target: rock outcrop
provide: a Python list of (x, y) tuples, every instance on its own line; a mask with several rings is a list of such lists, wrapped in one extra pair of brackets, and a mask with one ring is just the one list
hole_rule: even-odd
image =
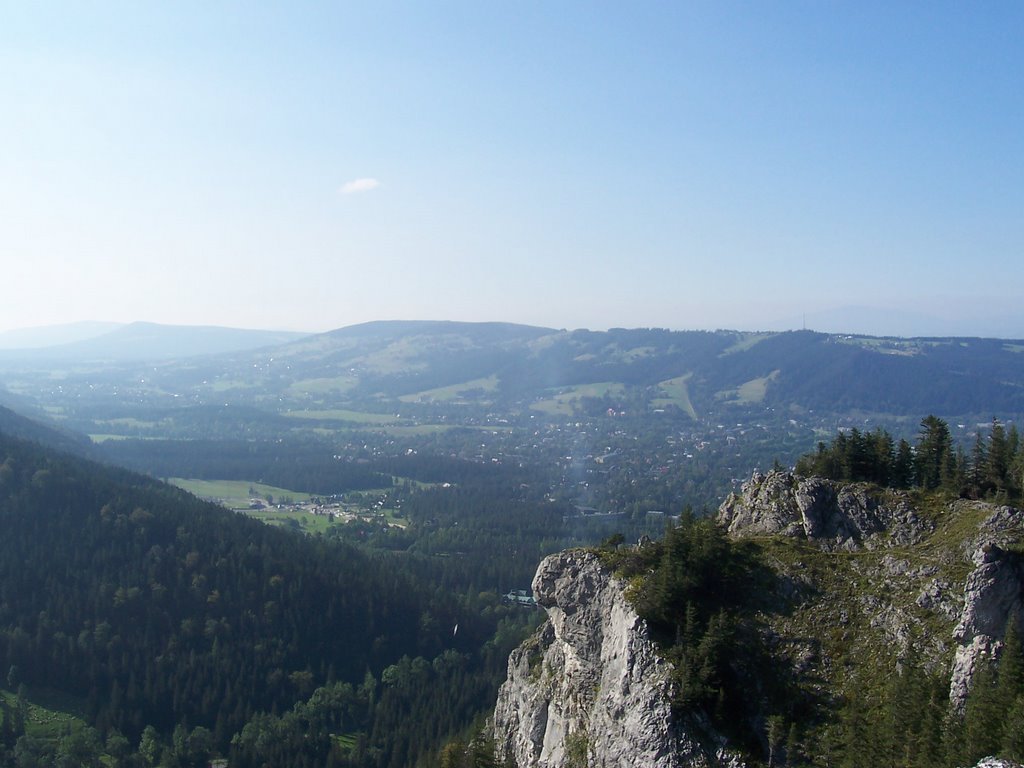
[(719, 509), (718, 521), (734, 536), (777, 535), (805, 538), (826, 549), (852, 550), (862, 547), (870, 549), (888, 543), (907, 544), (916, 543), (929, 529), (917, 515), (906, 497), (894, 492), (883, 498), (864, 484), (841, 484), (817, 477), (802, 478), (785, 471), (772, 471), (767, 474), (755, 473), (738, 494), (731, 494)]
[[(962, 713), (975, 673), (984, 659), (999, 656), (1010, 621), (1024, 634), (1024, 513), (1014, 508), (961, 500), (945, 503), (933, 496), (919, 512), (907, 494), (860, 484), (844, 484), (777, 471), (756, 475), (720, 507), (717, 520), (734, 537), (786, 537), (813, 545), (767, 542), (759, 546), (774, 577), (764, 582), (759, 618), (763, 640), (780, 666), (793, 670), (792, 680), (813, 702), (843, 696), (845, 681), (877, 681), (890, 674), (877, 665), (884, 660), (897, 667), (907, 657), (950, 675), (950, 705)], [(549, 619), (534, 637), (511, 655), (492, 724), (499, 763), (509, 760), (519, 768), (570, 768), (574, 766), (678, 768), (742, 764), (699, 713), (681, 715), (673, 710), (671, 665), (660, 658), (643, 622), (626, 599), (624, 583), (608, 571), (594, 553), (573, 550), (544, 559), (534, 579), (532, 592)], [(765, 723), (750, 722), (763, 740)]]
[(990, 756), (982, 759), (976, 764), (975, 768), (1021, 768), (1020, 764), (1014, 761)]
[[(884, 554), (878, 562), (877, 574), (886, 594), (930, 580), (920, 590), (913, 604), (957, 623), (951, 634), (955, 652), (950, 671), (950, 704), (955, 709), (962, 712), (979, 660), (999, 654), (1008, 622), (1015, 616), (1019, 630), (1024, 632), (1024, 557), (1008, 547), (1024, 540), (1024, 514), (1015, 508), (957, 499), (944, 511), (949, 520), (978, 519), (982, 522), (961, 541), (959, 554), (974, 566), (967, 579), (956, 585), (935, 576), (935, 566), (910, 567), (906, 561)], [(905, 495), (892, 491), (880, 492), (865, 484), (842, 484), (816, 477), (802, 478), (787, 472), (774, 471), (767, 474), (755, 473), (738, 494), (731, 494), (719, 509), (718, 521), (734, 536), (778, 535), (809, 540), (826, 551), (876, 550), (884, 547), (914, 545), (934, 531), (934, 523), (921, 518)], [(872, 626), (883, 630), (888, 641), (905, 650), (913, 618), (906, 609), (866, 594), (860, 600)], [(940, 640), (936, 644), (940, 649), (946, 645)]]
[(494, 732), (499, 764), (510, 757), (519, 768), (560, 768), (564, 766), (679, 768), (712, 764), (708, 750), (672, 713), (669, 665), (658, 656), (643, 621), (626, 601), (623, 583), (604, 568), (595, 554), (582, 551), (569, 551), (548, 557), (541, 563), (533, 581), (534, 599), (547, 611), (548, 619), (537, 635), (510, 655), (507, 680), (501, 687), (494, 717)]
[(950, 681), (950, 703), (958, 712), (963, 710), (977, 666), (984, 658), (999, 654), (1009, 621), (1015, 621), (1018, 632), (1024, 631), (1024, 558), (1017, 552), (1002, 548), (1024, 533), (1024, 515), (1018, 510), (1008, 507), (1001, 507), (980, 526), (980, 535), (971, 543), (976, 547), (972, 556), (973, 568), (964, 585), (964, 607), (953, 635), (957, 645)]

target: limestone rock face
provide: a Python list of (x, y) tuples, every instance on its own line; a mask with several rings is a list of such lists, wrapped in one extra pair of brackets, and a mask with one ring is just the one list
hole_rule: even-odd
[(891, 494), (884, 499), (863, 484), (840, 484), (817, 477), (802, 478), (785, 471), (772, 471), (767, 474), (755, 473), (738, 494), (731, 494), (719, 509), (718, 520), (733, 536), (774, 535), (806, 538), (829, 550), (852, 550), (862, 547), (872, 549), (886, 543), (913, 544), (929, 529), (903, 496)]
[(1021, 768), (1019, 763), (1009, 760), (990, 756), (983, 758), (976, 764), (975, 768)]
[(569, 550), (546, 558), (540, 565), (533, 582), (534, 599), (547, 611), (548, 619), (537, 635), (510, 655), (507, 679), (500, 690), (494, 717), (494, 733), (499, 764), (510, 756), (519, 768), (558, 768), (575, 765), (627, 768), (679, 768), (710, 765), (712, 758), (674, 717), (670, 704), (671, 686), (668, 663), (659, 658), (648, 636), (646, 624), (626, 602), (623, 583), (603, 568), (596, 554)]
[[(763, 639), (776, 660), (794, 671), (794, 680), (816, 696), (821, 684), (842, 675), (837, 658), (867, 669), (877, 661), (881, 647), (897, 661), (912, 650), (929, 669), (949, 672), (951, 707), (962, 712), (976, 671), (985, 660), (1001, 653), (1009, 623), (1016, 617), (1018, 631), (1024, 636), (1024, 511), (977, 501), (928, 499), (920, 514), (902, 492), (774, 472), (756, 475), (720, 507), (718, 521), (733, 536), (782, 536), (806, 541), (814, 546), (766, 546), (767, 562), (777, 578), (765, 606), (778, 605), (764, 614)], [(512, 653), (493, 721), (497, 756), (522, 768), (570, 768), (574, 766), (678, 768), (742, 764), (700, 715), (673, 713), (671, 666), (659, 658), (644, 623), (626, 601), (623, 582), (607, 571), (593, 553), (570, 551), (546, 558), (532, 583), (536, 602), (547, 611), (548, 621), (534, 638)], [(1005, 768), (1013, 764), (983, 760), (979, 765)]]
[[(979, 660), (1000, 654), (1008, 621), (1016, 615), (1019, 631), (1024, 632), (1024, 557), (1011, 546), (1024, 539), (1024, 513), (1009, 506), (994, 507), (984, 502), (961, 500), (951, 502), (942, 514), (949, 520), (984, 517), (981, 524), (960, 543), (960, 555), (974, 564), (967, 580), (956, 584), (936, 576), (933, 566), (912, 568), (899, 558), (883, 554), (874, 572), (864, 573), (883, 587), (883, 593), (916, 592), (915, 606), (956, 622), (951, 638), (956, 648), (950, 674), (950, 702), (958, 712), (963, 709)], [(767, 474), (755, 473), (738, 494), (731, 494), (719, 509), (718, 520), (732, 536), (777, 535), (806, 539), (827, 551), (877, 550), (881, 555), (887, 547), (906, 547), (927, 538), (935, 524), (917, 515), (907, 496), (893, 491), (880, 492), (864, 484), (842, 484), (820, 478), (801, 478), (787, 472), (774, 471)], [(910, 641), (912, 625), (921, 625), (906, 608), (867, 593), (860, 598), (860, 608), (871, 627), (882, 630), (887, 641), (904, 650)]]
[(975, 567), (968, 577), (964, 589), (964, 607), (954, 633), (954, 640), (958, 643), (951, 673), (950, 702), (959, 712), (963, 709), (973, 676), (980, 660), (987, 656), (1000, 653), (1008, 622), (1016, 616), (1018, 633), (1024, 630), (1024, 559), (1019, 553), (1003, 549), (1000, 545), (1015, 528), (1019, 535), (1024, 526), (1024, 513), (1009, 507), (1001, 507), (981, 527), (981, 534), (976, 541), (977, 547), (972, 558)]

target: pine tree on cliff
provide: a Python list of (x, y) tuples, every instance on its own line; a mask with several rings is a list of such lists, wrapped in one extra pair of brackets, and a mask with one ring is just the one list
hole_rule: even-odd
[(1012, 616), (1008, 624), (1000, 657), (995, 694), (996, 705), (1002, 710), (1003, 727), (1000, 746), (1002, 753), (1019, 757), (1024, 754), (1024, 651), (1017, 628), (1016, 616)]
[(1007, 432), (1007, 450), (1009, 457), (1009, 465), (1006, 478), (1008, 495), (1014, 498), (1019, 498), (1024, 485), (1024, 448), (1015, 423), (1011, 425)]
[(915, 457), (915, 466), (918, 485), (927, 490), (950, 486), (954, 478), (956, 460), (953, 451), (952, 441), (948, 426), (944, 420), (933, 415), (929, 415), (922, 420)]
[(987, 459), (984, 466), (984, 478), (986, 485), (996, 492), (1005, 492), (1007, 488), (1007, 477), (1012, 459), (1005, 431), (1001, 423), (995, 417), (992, 422), (987, 453)]
[(899, 442), (894, 461), (892, 476), (892, 486), (898, 488), (908, 488), (912, 485), (914, 478), (914, 457), (913, 450), (909, 442), (902, 438)]

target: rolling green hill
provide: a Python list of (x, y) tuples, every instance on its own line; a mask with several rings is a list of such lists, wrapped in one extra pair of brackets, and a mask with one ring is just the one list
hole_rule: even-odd
[[(556, 417), (604, 404), (614, 408), (673, 408), (690, 420), (709, 421), (771, 413), (866, 416), (894, 421), (936, 412), (949, 420), (1024, 415), (1024, 344), (992, 339), (890, 339), (814, 333), (676, 332), (658, 329), (612, 329), (605, 332), (557, 330), (497, 323), (381, 322), (345, 328), (258, 350), (179, 359), (142, 367), (114, 362), (100, 368), (65, 360), (58, 387), (53, 386), (54, 361), (0, 370), (0, 381), (16, 395), (43, 406), (74, 428), (91, 433), (173, 437), (174, 426), (188, 423), (190, 410), (213, 407), (257, 409), (239, 418), (255, 423), (278, 414), (331, 411), (435, 421), (443, 415), (448, 423), (466, 423), (484, 412), (515, 416), (542, 402), (558, 403), (534, 410)], [(665, 398), (664, 383), (685, 381), (685, 397)], [(135, 432), (110, 421), (134, 418)], [(195, 341), (195, 352), (208, 350)]]

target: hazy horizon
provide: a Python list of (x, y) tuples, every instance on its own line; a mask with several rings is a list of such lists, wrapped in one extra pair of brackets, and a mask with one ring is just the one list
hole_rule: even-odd
[[(936, 317), (902, 313), (891, 323), (884, 315), (873, 322), (855, 319), (867, 317), (866, 308), (846, 307), (837, 310), (756, 327), (735, 327), (719, 326), (668, 328), (673, 331), (723, 330), (745, 332), (783, 332), (803, 329), (822, 333), (849, 334), (882, 337), (936, 337), (991, 338), (1013, 340), (1024, 340), (1024, 333), (1015, 335), (983, 330), (985, 326), (979, 323), (977, 332), (959, 333)], [(112, 322), (84, 320), (67, 323), (0, 330), (0, 350), (11, 351), (43, 348), (93, 339), (132, 325), (154, 323), (147, 320)], [(314, 335), (364, 323), (381, 322), (445, 322), (447, 318), (382, 318), (337, 327), (314, 329), (293, 329), (229, 325), (219, 326), (203, 323), (158, 323), (169, 327), (198, 328), (208, 327), (244, 331), (278, 332)], [(600, 327), (588, 326), (541, 326), (559, 330), (579, 330), (606, 331), (611, 328), (628, 326), (605, 325)], [(493, 319), (461, 322), (482, 322), (515, 323), (509, 320)]]
[(557, 328), (648, 327), (759, 330), (799, 328), (878, 335), (1024, 336), (1018, 286), (1024, 285), (1024, 107), (1024, 52), (1014, 38), (1024, 19), (1020, 4), (906, 6), (790, 4), (483, 4), (257, 7), (187, 3), (159, 6), (56, 3), (8, 6), (0, 15), (0, 60), (9, 74), (0, 87), (8, 118), (0, 125), (0, 248), (6, 257), (0, 332), (94, 319), (317, 332), (385, 318), (512, 322)]

